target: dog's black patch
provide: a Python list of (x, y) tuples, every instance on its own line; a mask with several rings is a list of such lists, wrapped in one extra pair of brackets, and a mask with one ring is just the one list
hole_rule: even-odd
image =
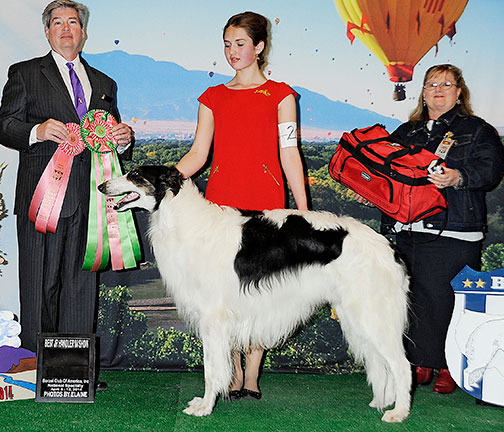
[(394, 253), (394, 259), (396, 263), (400, 265), (403, 269), (405, 274), (406, 274), (411, 277), (411, 272), (410, 272), (407, 264), (398, 248), (396, 244), (389, 241), (389, 244), (392, 249)]
[(312, 264), (324, 265), (338, 258), (341, 253), (343, 240), (348, 233), (344, 228), (321, 230), (317, 230), (300, 215), (291, 215), (287, 217), (285, 223), (279, 228), (276, 224), (265, 218), (262, 212), (241, 212), (251, 218), (243, 226), (241, 247), (237, 254), (234, 264), (235, 270), (239, 277), (242, 286), (246, 287), (252, 285), (258, 288), (261, 281), (267, 281), (274, 277), (281, 277), (287, 272), (291, 272)]
[(236, 209), (244, 216), (249, 217), (264, 215), (263, 214), (265, 213), (263, 211), (251, 210)]
[(154, 211), (158, 210), (160, 203), (165, 196), (168, 189), (176, 196), (179, 192), (184, 180), (182, 175), (175, 167), (171, 167), (159, 165), (144, 165), (135, 168), (127, 174), (127, 178), (131, 181), (137, 184), (142, 185), (148, 188), (149, 192), (156, 200)]

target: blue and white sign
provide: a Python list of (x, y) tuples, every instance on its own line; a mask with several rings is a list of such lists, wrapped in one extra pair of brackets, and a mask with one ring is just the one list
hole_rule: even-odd
[(464, 391), (478, 399), (494, 404), (504, 406), (504, 269), (488, 272), (477, 272), (467, 266), (450, 282), (455, 294), (455, 305), (446, 340), (446, 357), (449, 370), (454, 380)]

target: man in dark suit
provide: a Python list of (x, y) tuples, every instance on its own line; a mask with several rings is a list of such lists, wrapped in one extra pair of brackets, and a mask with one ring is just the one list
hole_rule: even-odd
[[(42, 15), (45, 31), (51, 50), (46, 56), (15, 64), (10, 67), (0, 106), (0, 144), (20, 151), (14, 212), (17, 216), (17, 226), (19, 253), (19, 279), (22, 331), (21, 336), (22, 346), (35, 351), (37, 334), (41, 332), (65, 332), (90, 333), (94, 332), (97, 297), (97, 276), (95, 272), (82, 271), (86, 242), (89, 201), (91, 151), (86, 149), (74, 159), (56, 231), (45, 234), (38, 232), (28, 218), (28, 209), (40, 177), (60, 143), (64, 143), (69, 135), (65, 123), (81, 123), (77, 110), (78, 104), (86, 104), (83, 110), (104, 109), (120, 121), (116, 98), (117, 88), (115, 82), (104, 74), (88, 65), (79, 55), (86, 36), (85, 30), (89, 13), (85, 6), (70, 0), (56, 0), (47, 5)], [(113, 128), (113, 134), (117, 141), (119, 153), (131, 153), (132, 130), (126, 124), (120, 123)], [(83, 97), (77, 97), (69, 71), (73, 66), (83, 91)]]

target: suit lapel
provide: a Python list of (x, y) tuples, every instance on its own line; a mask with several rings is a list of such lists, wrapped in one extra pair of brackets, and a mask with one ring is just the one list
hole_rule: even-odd
[(96, 107), (99, 100), (100, 94), (99, 95), (100, 89), (100, 83), (94, 71), (85, 60), (84, 60), (81, 55), (80, 59), (86, 71), (91, 87), (92, 91), (91, 98), (87, 106), (88, 110), (92, 110)]
[(54, 89), (57, 95), (61, 98), (62, 102), (62, 107), (70, 111), (75, 118), (77, 123), (81, 123), (79, 122), (77, 113), (72, 100), (69, 94), (66, 86), (63, 80), (51, 53), (49, 53), (44, 57), (42, 59), (41, 64), (41, 72), (46, 78)]

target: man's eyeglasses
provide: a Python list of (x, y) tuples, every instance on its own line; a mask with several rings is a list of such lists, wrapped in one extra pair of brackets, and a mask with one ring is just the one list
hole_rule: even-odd
[(432, 91), (438, 88), (442, 90), (448, 90), (453, 87), (456, 87), (456, 84), (449, 81), (444, 81), (446, 82), (441, 82), (439, 83), (435, 82), (424, 84), (423, 88), (428, 91)]

